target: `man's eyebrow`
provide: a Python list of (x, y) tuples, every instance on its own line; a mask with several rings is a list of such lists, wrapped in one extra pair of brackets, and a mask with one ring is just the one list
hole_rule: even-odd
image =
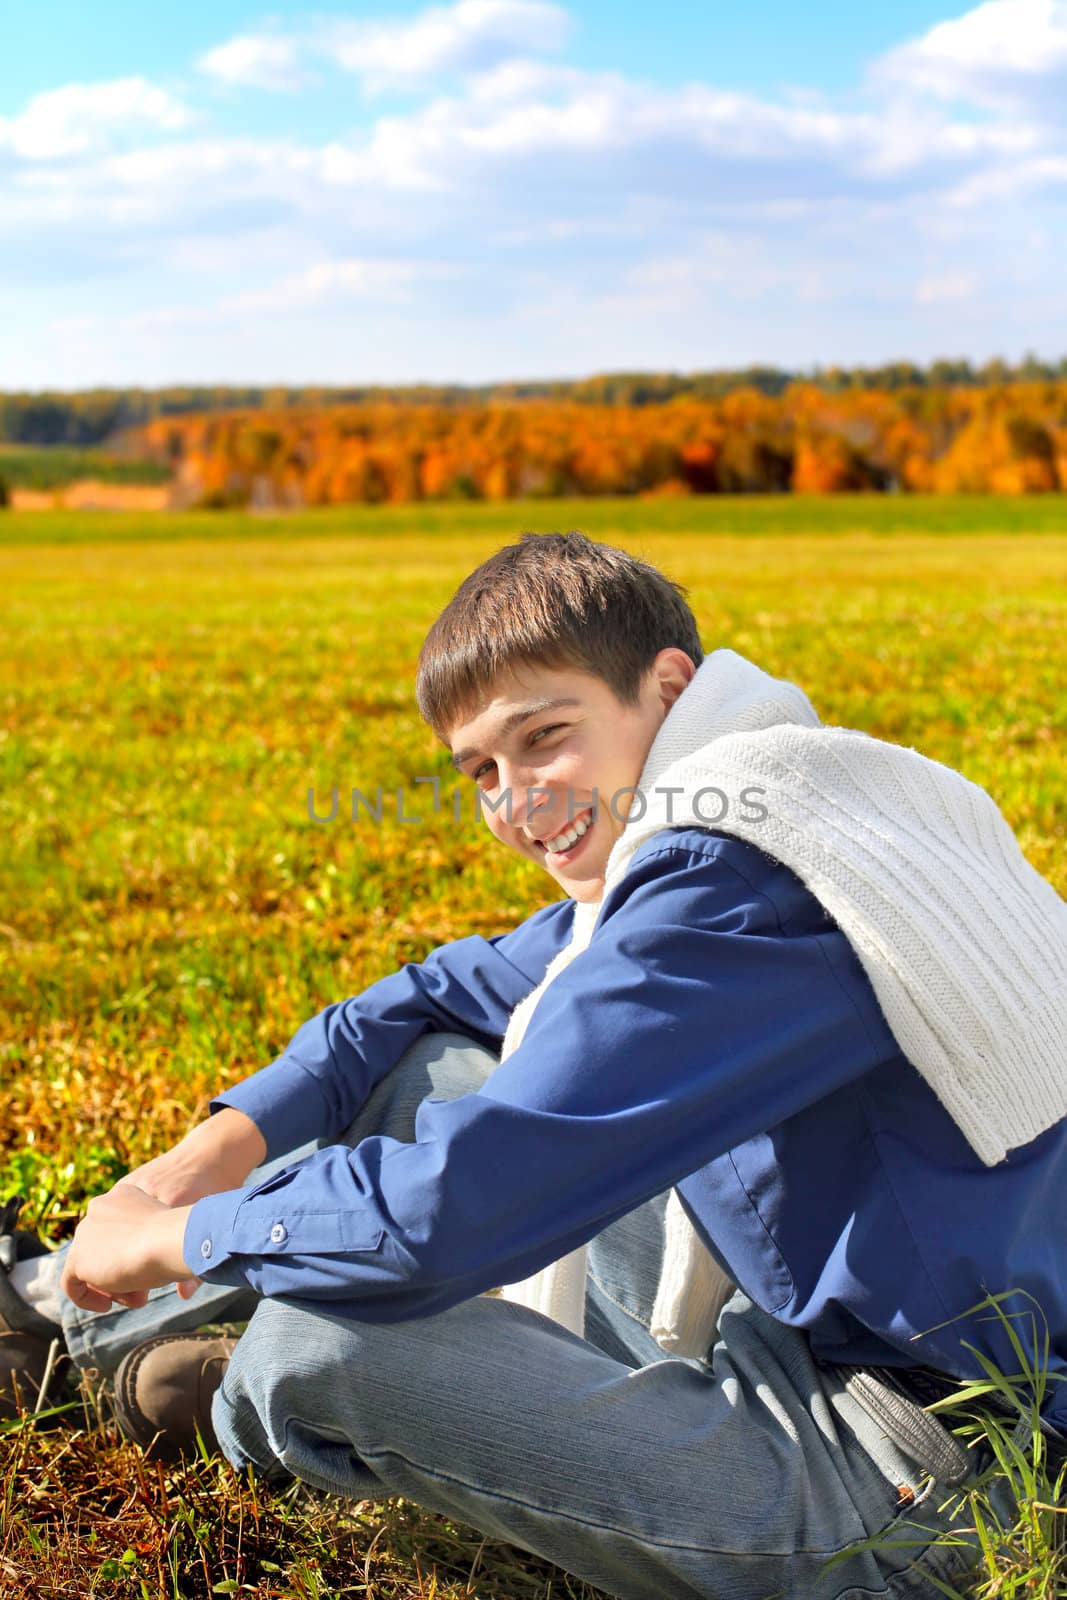
[[(543, 698), (509, 714), (502, 722), (494, 734), (496, 739), (504, 738), (531, 717), (561, 708), (571, 708), (580, 706), (581, 701), (576, 697)], [(479, 753), (476, 748), (467, 748), (453, 753), (451, 758), (452, 764), (457, 771), (462, 769), (463, 764)]]

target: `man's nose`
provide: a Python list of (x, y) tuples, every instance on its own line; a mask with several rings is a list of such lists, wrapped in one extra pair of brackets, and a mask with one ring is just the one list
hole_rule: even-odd
[(557, 803), (552, 791), (516, 767), (509, 770), (504, 768), (501, 774), (511, 798), (511, 820), (514, 826), (527, 829), (535, 833), (544, 829), (545, 817), (539, 818), (538, 813), (554, 814)]
[(539, 819), (538, 813), (544, 812), (546, 817), (554, 816), (557, 809), (557, 799), (553, 792), (542, 786), (533, 785), (527, 790), (525, 798), (526, 802), (523, 825), (536, 834), (546, 818)]

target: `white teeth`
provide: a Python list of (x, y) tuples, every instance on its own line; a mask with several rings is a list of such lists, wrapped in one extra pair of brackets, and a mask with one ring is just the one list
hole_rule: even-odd
[(545, 846), (546, 850), (554, 853), (558, 853), (572, 846), (588, 829), (591, 819), (587, 817), (581, 817), (574, 822), (571, 827), (552, 840), (545, 840)]

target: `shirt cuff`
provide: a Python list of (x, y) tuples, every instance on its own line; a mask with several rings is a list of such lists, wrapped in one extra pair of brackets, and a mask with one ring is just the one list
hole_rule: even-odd
[(231, 1241), (236, 1213), (247, 1192), (243, 1190), (230, 1190), (205, 1197), (193, 1205), (184, 1233), (183, 1256), (188, 1266), (199, 1276), (218, 1282), (242, 1286), (247, 1281), (232, 1257)]
[[(347, 1256), (378, 1250), (385, 1232), (373, 1211), (322, 1204), (318, 1208), (292, 1189), (303, 1164), (299, 1163), (274, 1174), (257, 1187), (224, 1191), (201, 1199), (192, 1206), (183, 1240), (183, 1258), (192, 1271), (213, 1281), (239, 1286), (251, 1281), (247, 1269), (275, 1257), (329, 1255)], [(263, 1278), (257, 1271), (253, 1285), (258, 1288)]]
[(213, 1097), (209, 1106), (212, 1113), (228, 1106), (240, 1110), (255, 1123), (267, 1145), (266, 1161), (271, 1161), (322, 1137), (330, 1126), (329, 1106), (315, 1075), (292, 1057), (283, 1055), (245, 1080)]

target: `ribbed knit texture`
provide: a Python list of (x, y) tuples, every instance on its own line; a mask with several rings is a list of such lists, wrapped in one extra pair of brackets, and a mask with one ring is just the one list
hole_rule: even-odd
[[(799, 687), (771, 677), (731, 650), (710, 654), (671, 708), (648, 754), (628, 821), (607, 862), (605, 893), (620, 881), (640, 844), (666, 827), (707, 826), (747, 840), (792, 869), (841, 928), (861, 962), (901, 1051), (921, 1072), (985, 1165), (993, 1165), (1067, 1115), (1067, 905), (1025, 859), (992, 798), (962, 775), (913, 751), (851, 730), (823, 727)], [(652, 1331), (665, 1349), (699, 1356), (706, 1351), (728, 1283), (701, 1245), (676, 1198), (668, 1208), (666, 1253)], [(580, 1333), (584, 1309), (585, 1250), (579, 1250), (505, 1293), (508, 1299), (535, 1306)], [(505, 1036), (503, 1055), (518, 1047), (540, 994), (591, 939), (599, 905), (578, 905), (571, 944), (553, 961), (541, 985), (515, 1009)], [(742, 791), (763, 791), (742, 805)]]

